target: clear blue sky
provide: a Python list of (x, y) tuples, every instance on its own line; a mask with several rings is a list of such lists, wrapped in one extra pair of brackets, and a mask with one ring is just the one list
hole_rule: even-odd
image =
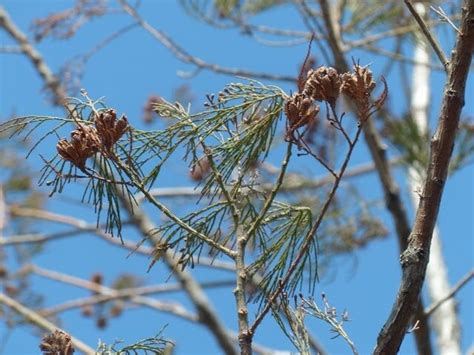
[[(194, 68), (177, 60), (169, 51), (140, 28), (136, 28), (103, 49), (88, 61), (82, 83), (92, 97), (105, 96), (106, 103), (127, 115), (132, 125), (141, 126), (142, 108), (148, 96), (153, 93), (172, 99), (173, 91), (182, 84), (189, 84), (198, 107), (203, 102), (206, 93), (217, 92), (228, 82), (240, 79), (202, 71), (189, 80), (177, 76), (178, 71), (192, 72)], [(351, 320), (345, 327), (362, 355), (373, 349), (377, 335), (391, 308), (400, 278), (396, 237), (392, 231), (388, 238), (374, 243), (347, 259), (341, 258), (334, 263), (332, 277), (325, 278), (317, 285), (316, 296), (324, 291), (338, 310), (348, 309)], [(234, 30), (218, 31), (188, 16), (175, 0), (144, 1), (140, 11), (152, 25), (166, 32), (191, 53), (211, 63), (273, 73), (295, 75), (306, 51), (306, 45), (287, 47), (266, 47)], [(99, 338), (108, 343), (120, 338), (129, 343), (155, 334), (166, 324), (165, 336), (177, 341), (176, 354), (219, 353), (218, 347), (205, 329), (156, 311), (132, 309), (124, 316), (112, 320), (105, 330), (96, 329), (93, 320), (81, 317), (77, 310), (67, 312), (61, 316), (63, 327), (94, 348)], [(138, 255), (127, 256), (127, 252), (109, 245), (93, 236), (81, 236), (48, 244), (42, 254), (33, 260), (36, 264), (87, 279), (93, 273), (100, 270), (106, 275), (106, 282), (125, 272), (139, 274), (150, 284), (166, 282), (169, 272), (159, 265), (146, 275), (148, 260)], [(471, 164), (448, 180), (440, 212), (439, 222), (450, 279), (453, 284), (474, 267), (473, 256), (473, 168)], [(13, 113), (17, 115), (62, 115), (62, 111), (48, 105), (42, 82), (30, 63), (20, 54), (0, 54), (0, 120), (4, 119)], [(57, 72), (65, 61), (88, 50), (110, 34), (132, 22), (128, 16), (112, 15), (86, 24), (71, 40), (61, 41), (48, 39), (36, 45), (50, 67)], [(2, 4), (22, 31), (29, 30), (32, 20), (69, 7), (74, 1), (58, 0), (3, 0)], [(31, 327), (19, 327), (10, 332), (0, 323), (0, 352), (7, 354), (38, 354), (38, 339)], [(462, 324), (462, 350), (467, 350), (474, 338), (474, 288), (471, 282), (457, 296)], [(31, 284), (46, 294), (45, 304), (50, 306), (72, 298), (88, 296), (88, 292), (35, 277)], [(228, 328), (236, 330), (233, 296), (228, 288), (208, 292)], [(273, 323), (267, 320), (258, 331), (255, 340), (263, 345), (277, 349), (293, 350), (290, 343)], [(283, 8), (256, 18), (260, 23), (297, 29), (305, 29), (294, 11)], [(73, 215), (94, 223), (95, 218), (88, 207), (69, 203), (66, 197), (58, 196), (47, 204), (51, 211)], [(313, 333), (332, 354), (349, 352), (342, 339), (333, 339), (327, 326), (319, 322), (310, 322)], [(185, 166), (176, 162), (159, 186), (189, 185)], [(399, 77), (393, 75), (387, 78), (390, 89), (390, 106), (402, 113), (404, 105)], [(354, 181), (368, 197), (382, 197), (380, 185), (375, 176), (365, 176)], [(443, 74), (435, 74), (433, 78), (433, 102), (439, 102), (442, 92)], [(359, 56), (362, 64), (371, 63), (375, 75), (383, 66), (379, 57), (366, 54)], [(163, 295), (160, 299), (181, 302), (192, 311), (192, 306), (184, 295), (175, 293)], [(400, 353), (407, 354), (414, 352), (413, 336), (407, 335)], [(355, 156), (354, 164), (367, 161), (366, 150), (362, 141)], [(200, 280), (209, 280), (209, 269), (197, 268), (194, 275)], [(463, 115), (474, 115), (474, 101), (467, 99)], [(79, 201), (80, 189), (71, 186), (65, 195)], [(42, 232), (46, 226), (51, 231), (61, 227), (35, 222), (34, 229)], [(402, 169), (397, 169), (399, 185), (406, 191), (406, 179)], [(393, 232), (391, 219), (384, 210), (380, 210), (381, 217)], [(4, 32), (0, 32), (0, 46), (13, 43)], [(221, 272), (212, 279), (231, 279), (232, 275)], [(467, 91), (469, 97), (474, 93), (472, 74)], [(137, 237), (133, 229), (126, 229), (126, 236), (132, 239)], [(29, 161), (34, 167), (40, 168), (36, 154)], [(433, 104), (432, 121), (437, 117), (439, 105)], [(287, 83), (276, 83), (288, 91), (296, 89)], [(45, 143), (38, 151), (45, 154), (51, 151)], [(318, 57), (318, 49), (315, 45), (312, 52)], [(319, 64), (326, 64), (319, 55)]]

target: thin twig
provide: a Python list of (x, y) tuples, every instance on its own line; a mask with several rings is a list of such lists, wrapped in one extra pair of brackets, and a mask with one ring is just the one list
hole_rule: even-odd
[(425, 315), (429, 316), (437, 310), (442, 304), (450, 299), (466, 285), (470, 280), (474, 278), (474, 270), (472, 270), (464, 276), (451, 290), (448, 294), (439, 300), (435, 304), (431, 305), (425, 310)]
[(296, 82), (296, 78), (292, 76), (279, 75), (259, 72), (255, 72), (241, 69), (223, 67), (216, 64), (209, 63), (197, 57), (190, 55), (185, 49), (180, 46), (162, 31), (156, 29), (141, 17), (139, 13), (124, 0), (118, 0), (121, 4), (124, 10), (131, 16), (149, 33), (169, 50), (180, 60), (186, 63), (189, 63), (194, 65), (201, 69), (206, 69), (217, 73), (230, 75), (233, 76), (239, 76), (279, 81)]
[[(17, 216), (46, 220), (53, 222), (74, 226), (76, 229), (67, 231), (49, 234), (28, 234), (15, 236), (11, 236), (7, 238), (0, 238), (0, 246), (4, 246), (21, 244), (38, 243), (52, 241), (86, 232), (91, 232), (108, 243), (129, 251), (135, 253), (150, 256), (153, 252), (153, 248), (144, 246), (137, 247), (137, 242), (124, 239), (120, 240), (116, 238), (112, 238), (110, 234), (105, 232), (94, 223), (89, 223), (84, 220), (43, 210), (23, 207), (10, 207), (10, 212), (13, 216)], [(234, 264), (226, 261), (201, 256), (196, 262), (196, 266), (203, 266), (228, 271), (235, 271)], [(134, 223), (131, 221), (124, 221), (123, 224), (125, 225)]]
[(439, 15), (442, 20), (448, 22), (452, 27), (458, 34), (461, 34), (460, 30), (455, 25), (443, 9), (439, 6), (438, 5), (438, 9), (437, 9), (432, 6), (429, 7), (433, 10), (431, 11), (433, 11)]
[[(392, 37), (404, 35), (410, 33), (414, 31), (418, 28), (418, 25), (408, 25), (406, 26), (398, 27), (385, 31), (373, 34), (370, 34), (361, 38), (350, 41), (347, 42), (345, 49), (348, 50), (359, 47)], [(433, 27), (440, 24), (440, 20), (432, 20), (424, 22), (428, 26)]]
[[(333, 182), (334, 178), (333, 174), (330, 174), (312, 179), (308, 179), (302, 176), (292, 173), (291, 183), (284, 182), (280, 188), (279, 192), (289, 192), (307, 189), (316, 189)], [(148, 192), (154, 197), (167, 198), (182, 198), (195, 196), (199, 197), (203, 194), (200, 189), (193, 187), (184, 187), (154, 188)], [(345, 174), (345, 178), (356, 177), (373, 172), (376, 168), (375, 164), (371, 162), (361, 164), (350, 169)], [(269, 183), (265, 183), (258, 186), (260, 191), (265, 192), (270, 192), (275, 184)], [(395, 157), (387, 162), (392, 166), (396, 166), (401, 164), (403, 160), (401, 157)], [(137, 194), (134, 198), (139, 203), (145, 200), (144, 194)], [(273, 173), (277, 168), (272, 167), (271, 173)]]
[[(121, 289), (116, 289), (114, 294), (102, 293), (99, 287), (92, 292), (100, 293), (89, 297), (85, 297), (72, 300), (44, 309), (38, 311), (38, 313), (46, 317), (60, 313), (65, 311), (90, 305), (98, 304), (120, 299), (127, 300), (135, 296), (140, 296), (152, 294), (158, 294), (182, 291), (182, 285), (178, 283), (173, 284), (163, 284)], [(218, 281), (204, 282), (200, 285), (204, 288), (228, 287), (234, 285), (236, 281), (230, 280), (224, 280), (222, 281)], [(163, 311), (161, 306), (158, 310)]]
[(305, 240), (285, 275), (282, 278), (277, 288), (268, 299), (263, 309), (256, 317), (248, 332), (249, 337), (253, 336), (257, 328), (263, 320), (266, 315), (271, 309), (274, 304), (293, 274), (302, 259), (307, 252), (309, 247), (313, 241), (315, 234), (319, 227), (334, 197), (352, 155), (353, 150), (357, 142), (362, 131), (362, 126), (359, 126), (351, 145), (349, 148), (343, 163), (323, 206), (315, 222), (305, 237)]
[[(112, 297), (114, 299), (121, 298), (118, 291), (108, 287), (86, 280), (66, 274), (55, 271), (42, 268), (36, 265), (29, 265), (25, 268), (25, 272), (29, 271), (37, 275), (45, 277), (54, 280), (90, 290), (98, 293)], [(182, 318), (193, 321), (198, 321), (198, 317), (187, 310), (180, 304), (173, 302), (165, 302), (153, 299), (153, 298), (138, 296), (130, 296), (130, 301), (138, 304), (145, 305), (152, 308), (175, 315)]]
[(404, 0), (405, 3), (410, 12), (418, 24), (422, 32), (425, 36), (438, 57), (444, 67), (446, 72), (448, 72), (449, 66), (449, 61), (445, 55), (441, 47), (436, 39), (431, 33), (425, 22), (422, 18), (417, 12), (414, 8), (410, 0)]
[(247, 231), (246, 236), (247, 240), (252, 237), (253, 234), (260, 224), (265, 217), (273, 202), (277, 194), (280, 190), (288, 167), (292, 152), (292, 143), (288, 143), (287, 148), (286, 154), (282, 163), (280, 173), (270, 193), (266, 199), (264, 205), (259, 213), (258, 217), (254, 221)]

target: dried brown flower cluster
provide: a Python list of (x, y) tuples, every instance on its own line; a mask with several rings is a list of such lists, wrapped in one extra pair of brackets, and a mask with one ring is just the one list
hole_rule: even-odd
[(342, 80), (343, 84), (341, 90), (346, 95), (357, 105), (359, 119), (366, 120), (374, 112), (370, 112), (373, 108), (378, 109), (383, 105), (388, 93), (387, 86), (384, 78), (382, 76), (382, 81), (384, 85), (384, 90), (378, 99), (373, 103), (369, 100), (372, 92), (376, 86), (372, 73), (367, 67), (362, 67), (355, 64), (353, 73), (346, 73), (342, 74)]
[(297, 93), (292, 96), (286, 103), (284, 109), (286, 115), (288, 120), (288, 133), (291, 137), (296, 130), (304, 126), (311, 124), (313, 124), (320, 109), (319, 105), (314, 105), (314, 100), (306, 95), (301, 93)]
[(380, 109), (387, 96), (387, 88), (385, 80), (382, 78), (384, 85), (384, 90), (380, 97), (372, 104), (370, 97), (376, 85), (371, 72), (368, 68), (355, 64), (352, 72), (339, 74), (335, 68), (322, 66), (314, 70), (309, 70), (302, 91), (293, 95), (286, 103), (284, 109), (287, 119), (287, 139), (296, 140), (295, 133), (299, 128), (306, 127), (311, 127), (315, 122), (317, 115), (320, 110), (320, 106), (314, 102), (327, 102), (335, 112), (336, 103), (341, 93), (345, 95), (353, 101), (357, 108), (357, 115), (359, 120), (363, 122), (374, 112), (373, 109)]
[(308, 72), (307, 79), (304, 90), (305, 95), (317, 101), (326, 101), (333, 107), (335, 107), (336, 101), (341, 91), (342, 82), (341, 77), (335, 69), (331, 67), (326, 67), (322, 66), (315, 70), (311, 70)]
[(71, 140), (61, 139), (57, 144), (57, 150), (60, 156), (82, 170), (85, 168), (85, 164), (88, 158), (92, 156), (99, 151), (100, 145), (100, 141), (97, 135), (97, 131), (92, 127), (83, 125), (72, 131), (71, 136)]
[(127, 118), (123, 115), (118, 121), (115, 110), (110, 109), (105, 111), (100, 112), (98, 116), (95, 120), (95, 124), (98, 135), (102, 143), (103, 148), (106, 152), (110, 152), (112, 148), (115, 144), (125, 133), (129, 127)]
[(127, 119), (124, 115), (118, 121), (114, 110), (110, 109), (100, 112), (95, 119), (95, 127), (88, 125), (81, 125), (71, 132), (71, 140), (61, 139), (57, 144), (57, 150), (60, 156), (82, 170), (84, 170), (87, 159), (91, 157), (96, 153), (101, 152), (106, 155), (110, 155), (114, 146), (117, 142), (126, 132), (130, 128)]
[(55, 330), (54, 332), (43, 337), (41, 344), (39, 346), (44, 355), (70, 355), (74, 353), (74, 349), (72, 343), (71, 336), (64, 332), (59, 330)]

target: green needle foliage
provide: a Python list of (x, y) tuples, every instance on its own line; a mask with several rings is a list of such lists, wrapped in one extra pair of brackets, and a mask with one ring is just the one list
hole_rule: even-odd
[[(249, 266), (250, 273), (259, 271), (264, 273), (264, 277), (260, 286), (263, 291), (262, 296), (270, 293), (281, 278), (284, 276), (304, 242), (305, 238), (312, 226), (312, 213), (310, 208), (293, 206), (280, 202), (275, 202), (265, 218), (262, 222), (259, 228), (259, 247), (260, 255), (258, 259)], [(309, 271), (310, 288), (317, 279), (317, 248), (316, 239), (314, 239), (309, 251), (304, 257), (287, 288), (288, 292), (292, 293), (303, 280), (302, 276), (304, 271)], [(271, 272), (265, 272), (265, 270), (271, 270)]]
[[(208, 94), (204, 111), (193, 113), (178, 103), (171, 103), (161, 99), (153, 107), (157, 115), (170, 122), (163, 130), (143, 131), (130, 126), (125, 115), (120, 118), (100, 100), (94, 101), (83, 92), (84, 100), (73, 99), (68, 106), (69, 113), (66, 118), (35, 116), (19, 118), (0, 126), (0, 133), (22, 134), (27, 137), (47, 123), (52, 127), (39, 138), (33, 149), (50, 137), (59, 139), (56, 146), (57, 154), (49, 159), (43, 158), (44, 163), (40, 183), (52, 187), (51, 194), (62, 192), (69, 183), (87, 178), (82, 200), (93, 205), (99, 221), (104, 213), (106, 231), (120, 235), (122, 223), (121, 204), (125, 202), (133, 206), (135, 194), (141, 193), (149, 203), (163, 213), (167, 219), (162, 225), (148, 233), (158, 238), (151, 266), (168, 250), (174, 250), (182, 268), (194, 265), (203, 252), (216, 257), (224, 255), (233, 259), (241, 258), (245, 261), (244, 270), (238, 270), (251, 276), (257, 273), (262, 277), (258, 299), (264, 303), (270, 295), (283, 291), (293, 294), (307, 282), (312, 291), (318, 278), (317, 265), (317, 232), (341, 179), (361, 130), (362, 125), (384, 101), (387, 93), (386, 88), (374, 105), (368, 100), (375, 85), (370, 70), (355, 64), (353, 72), (340, 74), (333, 68), (322, 67), (311, 71), (298, 92), (290, 97), (278, 87), (251, 80), (244, 83), (229, 83), (217, 96)], [(302, 155), (307, 155), (329, 172), (334, 180), (333, 187), (328, 189), (320, 204), (310, 207), (290, 203), (279, 194), (295, 149)], [(201, 181), (201, 203), (190, 213), (180, 217), (151, 194), (150, 189), (159, 183), (160, 174), (167, 170), (166, 163), (180, 153), (191, 168), (196, 179)], [(326, 118), (334, 131), (344, 137), (347, 149), (340, 170), (331, 168), (324, 158), (315, 153), (305, 139), (306, 132), (318, 119), (321, 108), (316, 102), (326, 101)], [(261, 189), (254, 174), (255, 169), (267, 158), (277, 131), (283, 138), (287, 147), (279, 171), (270, 189)], [(336, 101), (342, 92), (355, 102), (357, 121), (342, 121), (343, 115), (338, 115)], [(358, 128), (354, 138), (350, 136), (344, 125)], [(278, 132), (278, 125), (284, 113), (286, 120)], [(59, 138), (69, 129), (70, 139)]]
[(170, 341), (163, 338), (163, 328), (156, 336), (141, 340), (133, 344), (119, 348), (117, 347), (120, 342), (116, 342), (110, 345), (108, 345), (100, 341), (97, 349), (96, 353), (102, 355), (108, 355), (115, 354), (119, 355), (140, 354), (166, 354), (170, 347), (173, 347), (174, 343)]

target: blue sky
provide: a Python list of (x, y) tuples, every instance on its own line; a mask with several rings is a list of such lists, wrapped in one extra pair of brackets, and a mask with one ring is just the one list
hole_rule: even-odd
[[(171, 99), (176, 88), (184, 84), (189, 85), (199, 108), (207, 93), (218, 92), (227, 82), (242, 80), (202, 70), (189, 80), (178, 76), (178, 72), (192, 72), (195, 68), (179, 61), (165, 48), (140, 28), (135, 28), (91, 57), (85, 69), (82, 85), (92, 97), (105, 96), (105, 102), (120, 113), (126, 113), (132, 125), (142, 126), (142, 109), (147, 98), (152, 92)], [(333, 305), (339, 310), (348, 309), (351, 320), (345, 327), (361, 353), (368, 353), (373, 349), (377, 335), (391, 308), (400, 278), (396, 237), (392, 231), (387, 239), (375, 242), (348, 259), (340, 258), (334, 265), (333, 277), (324, 279), (317, 286), (316, 295), (324, 291)], [(258, 71), (294, 75), (306, 52), (306, 45), (287, 47), (270, 47), (262, 45), (234, 30), (218, 31), (186, 15), (176, 1), (144, 1), (140, 11), (151, 24), (164, 31), (189, 52), (212, 63)], [(164, 335), (177, 341), (176, 354), (207, 353), (219, 353), (218, 347), (205, 329), (174, 317), (154, 311), (132, 309), (124, 316), (112, 320), (105, 330), (96, 329), (93, 320), (81, 317), (77, 310), (66, 312), (61, 318), (63, 327), (94, 348), (99, 338), (108, 343), (120, 338), (129, 343), (155, 334), (168, 323)], [(147, 275), (148, 260), (138, 255), (127, 257), (128, 253), (90, 235), (83, 235), (48, 244), (41, 255), (33, 260), (38, 265), (87, 279), (96, 271), (102, 270), (108, 282), (123, 272), (138, 274), (149, 283), (163, 283), (168, 279), (168, 271), (159, 264)], [(473, 258), (473, 169), (472, 164), (453, 176), (447, 183), (440, 212), (439, 223), (450, 280), (453, 284), (474, 267)], [(42, 89), (43, 83), (27, 60), (18, 54), (0, 54), (0, 116), (2, 120), (11, 115), (62, 115), (62, 110), (51, 108)], [(65, 61), (87, 51), (111, 33), (130, 23), (132, 19), (123, 15), (111, 15), (87, 24), (70, 40), (64, 41), (47, 39), (36, 45), (53, 71), (57, 72)], [(24, 0), (4, 0), (2, 4), (18, 27), (27, 32), (32, 20), (69, 7), (72, 1), (46, 0), (41, 2)], [(37, 353), (37, 332), (28, 327), (19, 327), (11, 332), (0, 323), (0, 341), (5, 354)], [(88, 207), (78, 204), (80, 188), (71, 186), (64, 196), (57, 196), (46, 204), (51, 211), (72, 215), (94, 223), (95, 217)], [(463, 329), (462, 336), (463, 351), (472, 344), (474, 329), (474, 288), (471, 282), (457, 296)], [(88, 292), (33, 276), (32, 284), (40, 290), (47, 290), (46, 305), (53, 305), (71, 298), (88, 296)], [(269, 348), (292, 350), (292, 346), (271, 320), (267, 319), (257, 333), (255, 340)], [(230, 288), (207, 292), (228, 327), (236, 330), (233, 299)], [(255, 21), (266, 24), (304, 30), (295, 11), (282, 8), (260, 16)], [(333, 339), (327, 325), (311, 320), (310, 325), (314, 335), (321, 341), (331, 354), (347, 353), (348, 349), (341, 339)], [(169, 167), (170, 173), (160, 182), (160, 186), (190, 185), (185, 166), (178, 160)], [(367, 197), (382, 199), (381, 187), (375, 174), (352, 180)], [(387, 78), (390, 89), (390, 106), (399, 114), (406, 105), (401, 94), (401, 82), (396, 74)], [(435, 120), (438, 112), (444, 74), (434, 73), (432, 89), (433, 105), (431, 119)], [(371, 63), (376, 77), (383, 66), (380, 57), (355, 51), (362, 64)], [(193, 311), (192, 305), (182, 293), (165, 294), (160, 299), (180, 302)], [(354, 157), (353, 165), (367, 161), (366, 148), (361, 140)], [(413, 336), (407, 335), (400, 353), (407, 354), (414, 352)], [(402, 168), (396, 170), (397, 182), (406, 193), (406, 178)], [(209, 270), (198, 267), (194, 272), (198, 280), (209, 280)], [(34, 229), (52, 231), (61, 227), (35, 221)], [(474, 103), (467, 99), (463, 115), (474, 115)], [(385, 211), (380, 210), (381, 217), (393, 232), (392, 221)], [(12, 44), (11, 39), (0, 31), (0, 45)], [(231, 279), (233, 275), (220, 272), (212, 277), (216, 279)], [(296, 89), (288, 83), (271, 83), (280, 85), (288, 92)], [(33, 155), (29, 162), (39, 170), (39, 159)], [(313, 46), (313, 52), (321, 64), (326, 64), (318, 53), (317, 46)], [(473, 79), (471, 74), (467, 94), (473, 96)], [(134, 229), (126, 229), (126, 237), (137, 238)], [(39, 153), (51, 152), (46, 143), (39, 148)], [(305, 171), (306, 167), (296, 164), (293, 169)], [(448, 52), (450, 45), (445, 40), (444, 45)], [(72, 205), (65, 196), (77, 202)]]

